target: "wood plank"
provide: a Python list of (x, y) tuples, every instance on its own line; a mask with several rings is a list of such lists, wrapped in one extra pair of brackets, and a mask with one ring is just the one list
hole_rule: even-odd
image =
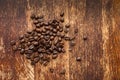
[[(70, 73), (69, 71), (70, 75), (70, 80), (82, 80), (84, 79), (84, 75), (83, 73), (85, 70), (87, 64), (86, 63), (84, 51), (85, 50), (84, 41), (83, 42), (82, 38), (84, 34), (85, 24), (84, 25), (85, 11), (86, 1), (84, 0), (76, 0), (72, 1), (74, 0), (69, 0), (69, 16), (70, 14), (69, 19), (69, 21), (71, 25), (72, 28), (71, 31), (70, 35), (74, 35), (74, 30), (77, 29), (78, 29), (78, 33), (75, 41), (76, 42), (76, 46), (74, 47), (72, 52), (70, 52), (70, 56), (69, 58), (70, 62), (69, 60), (70, 64), (69, 62), (70, 68)], [(81, 60), (81, 62), (78, 61), (77, 63), (76, 58), (77, 57), (81, 57), (82, 62)]]
[(87, 39), (84, 43), (84, 50), (85, 60), (87, 61), (86, 64), (87, 65), (84, 72), (83, 71), (84, 79), (85, 80), (101, 80), (103, 79), (103, 75), (104, 73), (103, 68), (100, 62), (100, 59), (101, 61), (103, 54), (102, 47), (101, 43), (102, 45), (102, 34), (101, 36), (102, 30), (101, 31), (102, 22), (101, 24), (102, 16), (102, 1), (100, 0), (86, 0), (86, 4), (85, 19), (85, 27), (83, 31), (85, 36), (87, 36), (88, 40)]
[(21, 55), (17, 53), (13, 53), (13, 50), (12, 52), (11, 48), (10, 44), (9, 44), (11, 40), (16, 40), (18, 39), (18, 35), (22, 34), (26, 31), (27, 25), (26, 15), (25, 10), (27, 5), (25, 4), (28, 3), (24, 0), (19, 1), (15, 1), (15, 0), (10, 2), (9, 0), (5, 0), (5, 1), (0, 2), (1, 3), (0, 7), (1, 5), (1, 13), (0, 11), (1, 17), (1, 21), (2, 21), (0, 25), (1, 27), (2, 25), (2, 29), (1, 34), (3, 37), (2, 36), (1, 40), (3, 39), (3, 42), (5, 49), (4, 53), (1, 53), (2, 57), (3, 56), (5, 57), (0, 61), (3, 65), (2, 64), (0, 69), (2, 69), (1, 72), (2, 76), (2, 80), (18, 80), (16, 79), (23, 80), (33, 80), (34, 76), (33, 71), (34, 73), (33, 68), (28, 61), (28, 60)]
[(101, 63), (103, 67), (104, 71), (104, 75), (103, 80), (114, 80), (112, 79), (113, 73), (112, 72), (110, 63), (111, 63), (110, 59), (110, 55), (112, 54), (109, 53), (110, 49), (109, 42), (110, 36), (109, 38), (110, 34), (110, 28), (113, 27), (112, 21), (113, 23), (112, 17), (113, 19), (112, 13), (113, 15), (112, 8), (112, 0), (102, 0), (102, 28), (101, 26), (102, 30), (102, 35), (103, 45), (102, 43), (103, 47), (103, 58), (101, 59)]

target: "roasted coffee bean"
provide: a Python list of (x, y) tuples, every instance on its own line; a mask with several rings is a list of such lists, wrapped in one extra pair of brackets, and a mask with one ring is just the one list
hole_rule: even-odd
[(66, 24), (65, 27), (68, 28), (70, 27), (70, 24)]
[(65, 49), (62, 49), (62, 53), (65, 53), (66, 52)]
[(17, 51), (18, 49), (18, 48), (15, 44), (12, 48), (13, 51)]
[(10, 43), (11, 46), (14, 46), (16, 43), (13, 39)]
[(52, 59), (56, 59), (58, 56), (59, 55), (56, 54), (52, 55)]
[(30, 34), (32, 33), (32, 30), (28, 30), (27, 33)]
[(78, 28), (75, 28), (74, 32), (75, 34), (78, 33)]
[(39, 22), (37, 25), (36, 23), (36, 27), (39, 28), (40, 26)]
[(70, 41), (70, 46), (75, 46), (75, 41)]
[(24, 37), (21, 41), (20, 39), (20, 43), (24, 43), (25, 41)]
[(24, 33), (25, 38), (28, 38), (30, 35), (26, 33), (25, 35)]
[(64, 36), (64, 39), (67, 41), (71, 40), (70, 39), (70, 37), (66, 36)]
[(60, 28), (59, 31), (62, 32), (63, 30), (63, 28)]
[(38, 57), (36, 57), (34, 58), (34, 62), (37, 63), (40, 59), (39, 55)]
[(44, 25), (45, 26), (49, 26), (48, 22), (44, 22), (43, 26)]
[(32, 50), (36, 47), (34, 45), (30, 45), (29, 48), (31, 50)]
[(76, 61), (81, 61), (81, 57), (76, 57)]
[(61, 70), (60, 74), (63, 75), (65, 75), (66, 71), (64, 68), (63, 70)]
[(33, 14), (29, 17), (32, 19), (35, 19), (35, 14)]
[(33, 45), (38, 46), (39, 44), (36, 40), (35, 42), (34, 40)]
[(30, 58), (31, 54), (27, 54), (25, 55), (27, 59), (31, 59), (31, 56)]
[(52, 30), (54, 31), (52, 32), (57, 33), (57, 30), (55, 29)]
[(35, 61), (31, 61), (31, 65), (35, 65)]
[(60, 21), (63, 22), (64, 22), (64, 18), (61, 18)]
[(31, 44), (31, 42), (27, 42), (27, 46), (30, 46)]
[(38, 20), (33, 20), (33, 24), (35, 24), (35, 25), (39, 23)]
[(21, 49), (20, 52), (20, 54), (24, 54), (25, 53), (25, 49)]
[(40, 18), (38, 19), (43, 19), (44, 17), (44, 15), (42, 15), (38, 17)]
[(43, 54), (39, 54), (40, 59), (41, 59), (45, 56)]
[(20, 35), (19, 40), (23, 39), (24, 37), (24, 35)]
[(33, 52), (33, 50), (28, 50), (24, 53), (28, 54), (32, 54)]
[(53, 70), (55, 69), (51, 68), (48, 70), (52, 73), (55, 71)]
[(66, 33), (70, 32), (69, 31), (69, 28), (65, 28), (64, 31)]
[(88, 39), (87, 36), (84, 36), (83, 39), (85, 41)]
[(34, 39), (37, 40), (38, 40), (38, 36), (35, 36)]
[(61, 12), (60, 15), (62, 18), (64, 16), (64, 12)]
[(45, 60), (43, 63), (44, 66), (47, 66), (48, 64), (47, 60), (46, 62)]

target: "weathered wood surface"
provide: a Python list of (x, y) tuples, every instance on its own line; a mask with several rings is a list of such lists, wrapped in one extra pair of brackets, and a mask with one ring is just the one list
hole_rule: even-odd
[[(0, 0), (0, 80), (120, 80), (120, 0)], [(55, 60), (51, 61), (49, 65), (46, 67), (44, 67), (39, 64), (35, 65), (36, 66), (31, 66), (29, 61), (19, 54), (14, 54), (11, 49), (9, 42), (13, 39), (17, 40), (17, 36), (21, 34), (25, 33), (25, 31), (32, 28), (30, 17), (31, 13), (35, 12), (46, 15), (46, 19), (52, 18), (58, 16), (61, 11), (65, 11), (65, 22), (71, 24), (71, 32), (68, 34), (72, 36), (74, 28), (78, 27), (79, 29), (78, 38), (77, 36), (76, 43), (77, 43), (72, 52), (67, 51), (65, 55), (61, 55)], [(60, 76), (59, 73), (61, 69), (65, 69), (66, 70), (66, 74), (64, 76)], [(76, 62), (75, 57), (79, 55), (82, 59), (82, 61), (80, 62)], [(54, 68), (56, 72), (52, 73), (49, 73), (49, 69), (50, 67)], [(84, 41), (83, 40), (84, 35), (88, 37), (88, 40)], [(66, 50), (68, 50), (69, 45), (70, 44), (66, 43)]]

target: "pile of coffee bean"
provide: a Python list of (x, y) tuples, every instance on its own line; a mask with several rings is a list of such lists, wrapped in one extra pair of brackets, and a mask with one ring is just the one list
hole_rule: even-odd
[[(32, 65), (35, 65), (35, 63), (39, 62), (43, 65), (46, 66), (51, 59), (55, 59), (57, 58), (59, 54), (67, 52), (66, 51), (64, 47), (65, 45), (64, 43), (67, 41), (72, 41), (71, 45), (74, 45), (74, 42), (73, 42), (75, 38), (75, 36), (73, 37), (68, 36), (67, 32), (68, 33), (69, 32), (70, 24), (63, 24), (64, 22), (64, 12), (61, 12), (58, 20), (58, 18), (54, 19), (56, 18), (47, 21), (45, 20), (43, 15), (39, 16), (39, 15), (32, 14), (31, 17), (30, 17), (33, 23), (32, 24), (34, 25), (33, 30), (30, 30), (28, 31), (24, 34), (19, 36), (19, 40), (15, 42), (16, 41), (11, 41), (11, 45), (13, 46), (13, 51), (18, 51), (21, 53), (19, 54), (25, 55), (27, 59), (30, 59)], [(78, 30), (74, 31), (77, 32), (77, 31)]]

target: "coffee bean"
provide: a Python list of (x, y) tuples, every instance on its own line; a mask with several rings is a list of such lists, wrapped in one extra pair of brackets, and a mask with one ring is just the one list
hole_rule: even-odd
[(35, 48), (34, 45), (30, 45), (29, 48), (31, 50), (33, 50)]
[(65, 69), (61, 70), (60, 73), (61, 75), (65, 75), (66, 71)]
[(33, 14), (29, 17), (32, 19), (35, 19), (35, 14)]
[(85, 41), (88, 39), (87, 36), (84, 36), (83, 39)]
[(62, 18), (64, 16), (64, 12), (61, 12), (60, 15)]
[(11, 46), (14, 46), (16, 43), (13, 39), (10, 43)]
[(70, 24), (66, 24), (65, 27), (68, 28), (70, 27)]
[(35, 42), (34, 40), (33, 45), (38, 46), (39, 44), (36, 40)]
[(63, 22), (64, 22), (64, 18), (61, 18), (60, 21)]
[(34, 58), (34, 62), (37, 63), (40, 59), (39, 55), (38, 57), (36, 57)]
[(31, 56), (30, 58), (31, 54), (26, 54), (26, 58), (29, 59), (31, 59)]
[(43, 19), (44, 17), (44, 15), (42, 15), (38, 17), (40, 18), (38, 19)]
[(20, 35), (19, 40), (23, 39), (24, 37), (24, 35)]
[(43, 63), (44, 66), (47, 66), (48, 64), (47, 60), (46, 62), (45, 60)]
[(31, 65), (35, 65), (35, 61), (31, 61)]
[(69, 31), (68, 27), (67, 29), (66, 27), (64, 30), (65, 33), (68, 33)]
[(52, 59), (56, 59), (58, 56), (59, 55), (56, 54), (52, 55)]
[(30, 34), (32, 33), (32, 30), (28, 30), (27, 33)]
[(75, 28), (74, 32), (75, 34), (78, 33), (78, 28)]
[(55, 69), (51, 68), (48, 70), (52, 73), (55, 71), (53, 70)]
[(81, 61), (81, 57), (76, 57), (76, 61)]
[(20, 54), (24, 54), (25, 52), (24, 48), (23, 50), (22, 48), (20, 51)]
[(27, 49), (26, 54), (32, 54), (33, 52), (33, 50), (28, 50)]
[(13, 51), (17, 51), (18, 49), (18, 48), (15, 44), (12, 48)]
[(70, 41), (70, 46), (75, 46), (75, 41)]

